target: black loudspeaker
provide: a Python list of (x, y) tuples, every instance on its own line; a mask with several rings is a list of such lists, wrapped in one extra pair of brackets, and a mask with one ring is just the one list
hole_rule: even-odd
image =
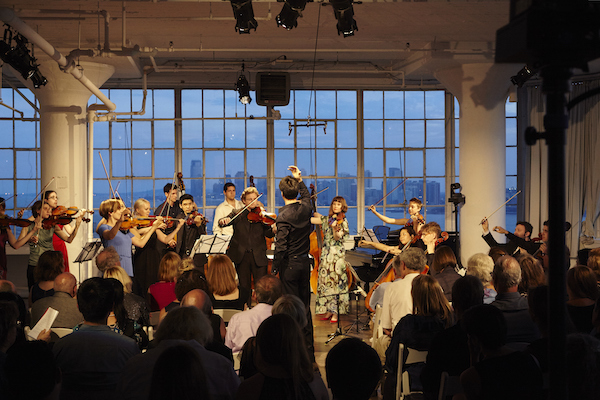
[(289, 104), (290, 96), (290, 77), (288, 73), (282, 72), (273, 73), (265, 72), (258, 72), (256, 76), (255, 84), (256, 88), (256, 104), (263, 106), (284, 106)]

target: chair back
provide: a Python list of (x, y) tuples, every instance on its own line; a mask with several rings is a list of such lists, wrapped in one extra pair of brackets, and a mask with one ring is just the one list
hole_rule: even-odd
[(398, 361), (396, 395), (396, 400), (400, 400), (404, 399), (412, 393), (410, 387), (410, 380), (408, 372), (404, 371), (404, 366), (417, 363), (426, 362), (428, 351), (421, 351), (410, 348), (406, 348), (408, 353), (406, 361), (404, 361), (404, 352), (405, 348), (404, 344), (400, 343), (399, 348)]
[(231, 317), (236, 314), (242, 312), (241, 310), (233, 309), (215, 309), (214, 308), (213, 313), (218, 315), (221, 316), (226, 324), (230, 321)]
[(444, 371), (441, 375), (439, 395), (438, 396), (438, 400), (446, 400), (447, 398), (463, 392), (462, 387), (460, 383), (459, 376), (449, 376), (448, 372)]

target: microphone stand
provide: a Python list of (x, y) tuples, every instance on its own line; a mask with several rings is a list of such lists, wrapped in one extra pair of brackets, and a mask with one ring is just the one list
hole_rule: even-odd
[[(365, 323), (363, 327), (358, 326), (363, 323), (360, 320), (360, 316), (366, 312), (366, 307), (360, 314), (359, 311), (359, 294), (362, 294), (361, 290), (357, 289), (349, 292), (355, 294), (356, 306), (356, 318), (348, 328), (346, 331), (346, 335), (347, 334), (356, 326), (356, 331), (358, 335), (362, 330), (363, 330), (367, 329), (368, 323), (369, 322)], [(364, 289), (363, 292), (364, 294)]]

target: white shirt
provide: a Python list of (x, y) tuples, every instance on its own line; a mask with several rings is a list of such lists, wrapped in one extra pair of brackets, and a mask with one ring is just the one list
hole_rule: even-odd
[(263, 321), (271, 315), (272, 309), (273, 306), (265, 303), (260, 303), (251, 309), (233, 315), (228, 325), (225, 340), (225, 345), (231, 349), (233, 353), (239, 352), (242, 348), (248, 338), (255, 336), (258, 328)]
[(240, 200), (235, 200), (235, 208), (230, 205), (226, 200), (218, 206), (215, 211), (213, 225), (213, 234), (229, 235), (233, 235), (233, 226), (221, 227), (218, 222), (221, 219), (228, 216), (234, 209), (239, 209), (243, 208), (243, 204)]
[(384, 329), (390, 329), (393, 331), (397, 323), (405, 316), (413, 313), (413, 305), (411, 293), (412, 285), (412, 281), (420, 274), (416, 272), (414, 273), (410, 273), (402, 279), (393, 281), (386, 289), (384, 293), (382, 315), (381, 320), (381, 324)]

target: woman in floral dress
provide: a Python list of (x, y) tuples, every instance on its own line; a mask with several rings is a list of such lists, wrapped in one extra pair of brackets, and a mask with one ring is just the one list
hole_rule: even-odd
[[(319, 267), (315, 314), (322, 314), (321, 320), (329, 320), (333, 323), (337, 322), (339, 312), (343, 314), (347, 313), (349, 301), (348, 288), (348, 279), (346, 271), (344, 240), (349, 234), (348, 222), (344, 214), (348, 209), (345, 199), (340, 196), (335, 196), (331, 203), (328, 216), (323, 216), (317, 213), (311, 219), (312, 224), (321, 224), (324, 236)], [(337, 299), (335, 294), (339, 294), (339, 305)]]

